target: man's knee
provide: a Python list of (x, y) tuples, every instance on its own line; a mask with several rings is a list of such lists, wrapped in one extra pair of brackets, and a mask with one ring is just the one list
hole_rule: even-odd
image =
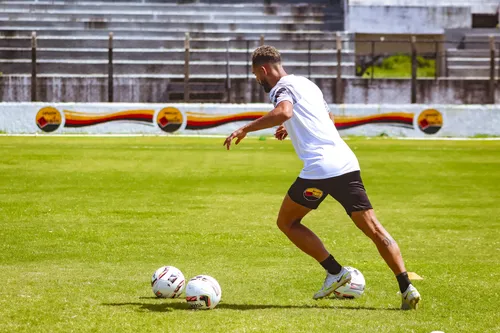
[(302, 219), (298, 219), (292, 220), (288, 219), (278, 218), (277, 223), (277, 225), (280, 230), (286, 234), (287, 234), (290, 229), (296, 224), (300, 224)]
[(390, 246), (396, 244), (394, 240), (377, 219), (373, 211), (369, 210), (370, 211), (356, 212), (351, 216), (357, 227), (361, 230), (370, 238), (377, 243), (381, 242), (386, 246)]
[(366, 234), (370, 236), (374, 236), (385, 233), (385, 231), (381, 224), (376, 218), (372, 210), (367, 210), (365, 211), (353, 212), (351, 216), (352, 220), (355, 222), (356, 226)]

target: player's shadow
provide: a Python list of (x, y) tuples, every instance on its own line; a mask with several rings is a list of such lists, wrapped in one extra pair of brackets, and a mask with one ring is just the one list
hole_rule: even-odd
[[(327, 309), (350, 310), (378, 310), (376, 311), (385, 310), (400, 310), (396, 308), (378, 308), (362, 306), (346, 306), (339, 304), (326, 304), (310, 305), (306, 304), (302, 305), (287, 305), (265, 304), (234, 304), (221, 302), (217, 307), (217, 309), (221, 309), (242, 311), (268, 309)], [(178, 300), (161, 300), (161, 303), (144, 303), (138, 302), (116, 303), (104, 303), (101, 305), (110, 306), (132, 306), (137, 307), (139, 311), (168, 312), (178, 310), (190, 310), (185, 302)], [(141, 297), (141, 299), (149, 299), (149, 297)], [(344, 301), (338, 300), (334, 300), (341, 303)], [(155, 299), (159, 300), (154, 297), (150, 297)]]

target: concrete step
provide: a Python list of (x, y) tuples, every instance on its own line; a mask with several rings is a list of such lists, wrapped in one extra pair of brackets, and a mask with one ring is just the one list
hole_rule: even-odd
[[(474, 77), (490, 78), (490, 70), (489, 66), (448, 66), (448, 77), (467, 77), (469, 78)], [(498, 67), (496, 71), (498, 74)]]
[[(117, 80), (144, 79), (152, 79), (157, 80), (172, 79), (184, 82), (184, 75), (176, 74), (116, 74), (115, 72), (114, 77)], [(38, 74), (37, 77), (41, 79), (54, 79), (58, 80), (75, 79), (107, 79), (109, 74)], [(227, 79), (226, 74), (218, 75), (203, 75), (193, 74), (189, 76), (189, 81), (198, 80), (204, 81), (209, 80), (213, 81), (220, 80), (225, 81)], [(301, 75), (315, 79), (335, 79), (338, 75), (335, 73), (326, 73), (324, 74), (312, 74), (311, 76), (305, 75)], [(5, 78), (21, 79), (28, 80), (31, 78), (31, 71), (30, 74), (12, 74), (4, 75)], [(231, 74), (231, 79), (242, 79), (252, 81), (256, 79), (250, 75), (243, 74)], [(355, 76), (344, 75), (345, 78), (355, 78)]]
[[(37, 44), (39, 48), (108, 48), (108, 36), (97, 37), (93, 35), (85, 35), (77, 37), (73, 36), (46, 36), (42, 35), (37, 37)], [(184, 38), (156, 37), (131, 37), (118, 35), (113, 38), (113, 46), (117, 48), (168, 49), (184, 48)], [(309, 41), (311, 50), (328, 50), (336, 48), (336, 40), (325, 38), (321, 35), (317, 38), (309, 40), (296, 40), (277, 38), (271, 38), (266, 35), (265, 43), (273, 45), (280, 50), (305, 50), (309, 49)], [(220, 38), (213, 38), (207, 39), (190, 39), (190, 45), (192, 49), (209, 49), (226, 48), (226, 39)], [(0, 38), (0, 47), (21, 48), (31, 48), (31, 38), (26, 36), (22, 37), (10, 37)], [(245, 49), (253, 50), (260, 45), (259, 39), (254, 38), (250, 40), (244, 40), (230, 39), (230, 48)], [(345, 41), (344, 45), (348, 44), (347, 37), (343, 37)]]
[[(185, 52), (183, 48), (163, 50), (151, 49), (125, 49), (117, 48), (113, 50), (113, 60), (169, 60), (184, 61), (185, 57)], [(84, 60), (93, 59), (108, 60), (108, 48), (94, 49), (79, 49), (37, 48), (37, 60), (45, 59), (49, 60), (66, 59)], [(309, 63), (309, 58), (311, 62), (324, 62), (336, 60), (336, 50), (331, 49), (329, 50), (312, 50), (310, 56), (308, 50), (281, 50), (280, 52), (285, 63), (289, 61)], [(226, 61), (226, 49), (192, 49), (190, 53), (190, 60), (195, 61)], [(0, 59), (31, 59), (31, 48), (8, 48), (0, 47)], [(230, 49), (229, 52), (230, 61), (250, 61), (253, 49), (249, 52), (245, 49)], [(353, 52), (343, 51), (342, 60), (348, 62), (354, 62), (354, 56)]]
[[(189, 31), (192, 38), (225, 38), (258, 39), (262, 34), (267, 38), (300, 40), (317, 39), (322, 38), (331, 39), (335, 38), (335, 32), (313, 31), (302, 32), (298, 31), (276, 30), (264, 30), (254, 27), (254, 29), (236, 31), (208, 30), (203, 31), (191, 29), (187, 30), (181, 29), (153, 29), (131, 30), (127, 28), (121, 29), (106, 30), (104, 29), (92, 30), (91, 34), (94, 38), (98, 36), (108, 36), (109, 32), (113, 32), (116, 37), (129, 37), (133, 36), (138, 37), (161, 37), (168, 36), (172, 38), (184, 38), (185, 32)], [(12, 27), (4, 27), (0, 32), (0, 37), (30, 36), (34, 30), (40, 36), (65, 36), (69, 38), (76, 36), (89, 36), (90, 33), (88, 29), (54, 28), (41, 28), (34, 26), (10, 28)]]
[(326, 15), (323, 13), (319, 14), (313, 13), (309, 14), (289, 15), (264, 15), (258, 12), (238, 13), (231, 14), (215, 12), (186, 12), (150, 13), (123, 11), (105, 12), (101, 11), (97, 12), (81, 13), (75, 12), (43, 13), (35, 13), (31, 12), (23, 13), (2, 12), (0, 9), (0, 20), (25, 21), (59, 21), (63, 20), (77, 22), (95, 21), (132, 22), (168, 22), (172, 21), (177, 22), (209, 22), (214, 21), (237, 22), (253, 21), (258, 22), (289, 23), (309, 23), (322, 22), (326, 20), (343, 20), (343, 14), (339, 12)]
[[(464, 48), (465, 49), (469, 50), (478, 49), (485, 50), (489, 50), (490, 46), (489, 47), (489, 42), (463, 42), (462, 44)], [(498, 45), (497, 48), (498, 50)]]
[(215, 5), (203, 4), (184, 4), (162, 3), (157, 4), (139, 3), (114, 3), (110, 2), (104, 3), (72, 3), (68, 2), (50, 3), (35, 2), (21, 3), (10, 3), (3, 1), (3, 5), (0, 11), (6, 13), (10, 11), (24, 11), (28, 10), (36, 13), (64, 11), (78, 11), (90, 13), (130, 11), (134, 11), (146, 14), (167, 14), (170, 12), (176, 12), (221, 13), (231, 14), (238, 13), (249, 13), (267, 15), (296, 15), (317, 14), (344, 13), (340, 6), (309, 3), (304, 1), (300, 4), (283, 4), (265, 5), (256, 3), (234, 4), (219, 4)]
[[(480, 66), (484, 66), (489, 67), (490, 65), (490, 59), (488, 58), (461, 58), (451, 57), (447, 59), (448, 66), (469, 66), (473, 67)], [(494, 62), (498, 65), (500, 62), (500, 58), (497, 57)]]
[(477, 58), (475, 57), (483, 58), (489, 58), (490, 56), (490, 51), (485, 49), (447, 49), (446, 53), (448, 57), (452, 58), (453, 57)]
[[(144, 5), (217, 5), (231, 5), (229, 6), (240, 5), (266, 6), (279, 5), (300, 5), (304, 4), (304, 0), (256, 0), (252, 2), (245, 0), (121, 0), (117, 1), (113, 0), (85, 0), (81, 1), (77, 0), (71, 2), (75, 4), (90, 4), (94, 3), (103, 4), (126, 5), (135, 5), (139, 6)], [(68, 1), (60, 0), (7, 0), (2, 2), (6, 4), (34, 4), (32, 3), (41, 4), (63, 4), (68, 3)], [(311, 0), (307, 3), (318, 5), (341, 5), (343, 0)]]
[[(40, 60), (37, 64), (37, 72), (40, 74), (106, 74), (108, 71), (108, 65), (106, 60), (93, 60), (81, 61), (58, 59), (60, 60)], [(139, 61), (121, 60), (113, 62), (114, 74), (159, 74), (184, 75), (184, 61)], [(208, 75), (226, 75), (226, 62), (204, 61), (192, 61), (190, 64), (190, 73), (203, 76)], [(1, 69), (4, 74), (24, 74), (31, 73), (31, 60), (0, 60)], [(316, 62), (311, 64), (311, 74), (336, 74), (336, 62)], [(307, 63), (299, 62), (289, 62), (283, 65), (288, 72), (300, 75), (308, 75), (309, 71)], [(234, 61), (230, 63), (230, 73), (236, 75), (246, 75), (251, 76), (250, 69), (245, 62)], [(342, 72), (346, 75), (353, 75), (355, 66), (354, 63), (342, 63)]]
[[(115, 72), (114, 77), (121, 80), (132, 79), (171, 79), (184, 80), (184, 74), (116, 74)], [(109, 74), (68, 74), (61, 73), (57, 74), (37, 74), (37, 78), (56, 79), (79, 78), (107, 78)], [(225, 73), (220, 75), (194, 74), (190, 74), (190, 80), (226, 80), (227, 78)], [(312, 74), (310, 78), (325, 79), (329, 79), (336, 78), (336, 73), (324, 73), (322, 74)], [(231, 79), (238, 79), (255, 80), (251, 73), (249, 75), (245, 74), (231, 74)], [(3, 77), (14, 78), (23, 78), (27, 80), (31, 77), (31, 71), (29, 74), (25, 73), (21, 74), (7, 74)], [(356, 78), (352, 75), (344, 75), (345, 78)], [(305, 73), (304, 77), (309, 77), (309, 76)]]
[(496, 30), (493, 31), (477, 32), (466, 32), (465, 35), (465, 40), (469, 40), (472, 41), (476, 40), (483, 41), (487, 41), (491, 35), (497, 39), (500, 38), (500, 31)]
[(259, 20), (247, 22), (227, 21), (188, 22), (172, 19), (168, 21), (129, 22), (125, 21), (95, 20), (70, 21), (63, 19), (56, 21), (47, 21), (39, 20), (25, 21), (9, 20), (4, 18), (0, 18), (0, 29), (23, 29), (30, 26), (40, 29), (47, 29), (106, 30), (112, 31), (123, 30), (163, 30), (188, 31), (192, 30), (205, 31), (232, 31), (236, 32), (244, 30), (250, 30), (258, 26), (261, 31), (300, 31), (304, 32), (311, 31), (332, 31), (341, 26), (342, 22), (330, 20), (322, 22), (292, 23), (282, 23), (264, 20)]
[(500, 46), (500, 32), (493, 33), (483, 33), (485, 34), (480, 33), (474, 34), (470, 33), (466, 34), (466, 35), (462, 44), (465, 49), (489, 49), (490, 47), (489, 37), (490, 35), (494, 36), (497, 50)]

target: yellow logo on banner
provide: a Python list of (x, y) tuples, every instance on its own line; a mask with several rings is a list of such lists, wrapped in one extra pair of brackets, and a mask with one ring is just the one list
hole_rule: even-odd
[(52, 132), (58, 129), (62, 122), (62, 116), (60, 112), (56, 108), (52, 107), (44, 107), (37, 112), (36, 119), (36, 124), (42, 131), (47, 132)]
[(157, 116), (156, 121), (161, 130), (166, 131), (164, 132), (172, 133), (178, 130), (182, 125), (184, 118), (182, 112), (176, 108), (172, 107), (167, 107), (161, 110), (160, 110)]
[(443, 124), (443, 119), (442, 115), (438, 110), (434, 109), (427, 109), (422, 111), (418, 117), (417, 123), (420, 130), (427, 134), (434, 134), (438, 132), (442, 128)]

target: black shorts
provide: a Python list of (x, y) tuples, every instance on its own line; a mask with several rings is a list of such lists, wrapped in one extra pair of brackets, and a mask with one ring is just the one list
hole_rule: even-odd
[(297, 178), (290, 188), (288, 194), (293, 201), (303, 206), (313, 209), (317, 208), (327, 195), (330, 195), (342, 205), (349, 216), (355, 211), (361, 211), (371, 209), (372, 207), (366, 192), (360, 175), (360, 171), (355, 171), (340, 176), (324, 179), (309, 179)]

